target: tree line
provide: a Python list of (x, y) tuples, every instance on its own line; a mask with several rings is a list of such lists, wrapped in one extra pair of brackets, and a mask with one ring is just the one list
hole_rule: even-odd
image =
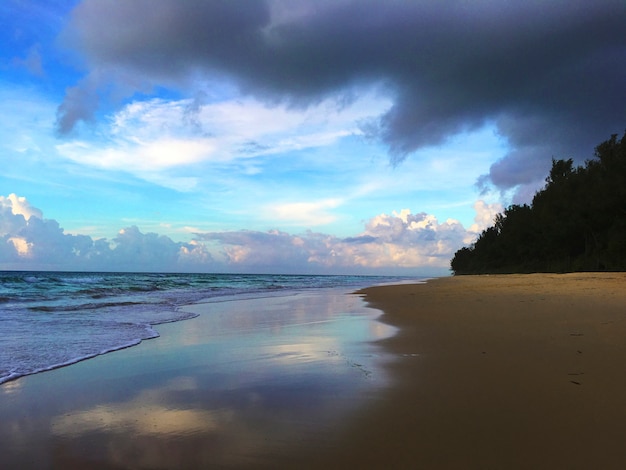
[(626, 271), (626, 132), (619, 141), (616, 134), (596, 147), (594, 158), (586, 161), (583, 166), (574, 167), (573, 160), (552, 160), (552, 166), (544, 188), (536, 193), (530, 205), (511, 205), (502, 213), (497, 215), (492, 226), (484, 230), (472, 245), (458, 250), (451, 261), (453, 274), (522, 273), (541, 272), (610, 271)]

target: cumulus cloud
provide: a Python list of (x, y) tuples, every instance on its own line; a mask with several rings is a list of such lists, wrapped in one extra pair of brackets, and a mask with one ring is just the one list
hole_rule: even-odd
[[(488, 227), (494, 225), (494, 222), (496, 215), (504, 211), (504, 207), (499, 203), (495, 203), (489, 204), (482, 200), (478, 200), (474, 204), (475, 215), (474, 222), (468, 229), (470, 237), (474, 234), (478, 234)], [(473, 239), (468, 239), (465, 243), (470, 243)]]
[(11, 194), (7, 197), (0, 196), (0, 261), (7, 269), (28, 269), (33, 262), (37, 267), (44, 268), (64, 267), (66, 260), (73, 260), (76, 254), (83, 252), (92, 244), (91, 238), (80, 235), (76, 236), (64, 233), (56, 221), (44, 219), (41, 211), (31, 206), (25, 198)]
[(450, 219), (440, 223), (434, 216), (424, 213), (412, 214), (408, 209), (376, 216), (369, 220), (360, 234), (345, 238), (309, 231), (302, 234), (292, 234), (278, 230), (263, 232), (249, 230), (195, 233), (191, 242), (177, 242), (166, 236), (155, 233), (144, 233), (136, 226), (122, 228), (112, 240), (92, 238), (86, 235), (67, 234), (56, 220), (46, 218), (24, 198), (12, 194), (7, 197), (0, 197), (0, 269), (36, 269), (71, 270), (172, 271), (319, 273), (391, 273), (396, 272), (439, 275), (447, 273), (450, 260), (456, 250), (473, 239), (496, 207), (480, 202), (476, 204), (476, 223), (467, 231), (460, 222)]
[(283, 268), (306, 267), (328, 272), (373, 272), (377, 270), (416, 270), (441, 274), (446, 272), (453, 254), (464, 244), (472, 241), (479, 234), (473, 230), (483, 230), (479, 226), (484, 220), (484, 211), (491, 207), (483, 203), (476, 206), (481, 212), (471, 230), (466, 230), (460, 222), (450, 219), (440, 223), (434, 216), (425, 213), (413, 214), (407, 209), (389, 214), (381, 214), (368, 221), (363, 232), (355, 236), (343, 238), (309, 231), (300, 235), (293, 235), (279, 231), (260, 232), (254, 231), (217, 232), (198, 234), (198, 239), (207, 241), (218, 242), (222, 249), (221, 254), (225, 263), (231, 266), (235, 265), (254, 270), (272, 263)]
[(75, 235), (66, 233), (56, 220), (43, 218), (42, 212), (30, 205), (26, 198), (12, 194), (7, 197), (0, 196), (0, 268), (5, 269), (102, 270), (151, 271), (174, 271), (197, 270), (199, 266), (203, 268), (211, 264), (211, 256), (203, 247), (193, 243), (175, 242), (168, 237), (152, 233), (143, 233), (135, 226), (120, 230), (117, 237), (112, 240), (94, 239), (86, 235)]
[(451, 257), (457, 249), (461, 246), (466, 235), (466, 231), (458, 221), (451, 219), (441, 223), (433, 216), (425, 213), (411, 214), (409, 210), (405, 209), (398, 213), (382, 214), (371, 219), (366, 225), (365, 231), (360, 236), (360, 243), (343, 243), (338, 248), (337, 252), (363, 266), (380, 267), (385, 265), (390, 266), (408, 267), (414, 265), (427, 266), (433, 268), (443, 268), (448, 266)]
[(310, 244), (303, 238), (276, 230), (265, 232), (243, 230), (230, 232), (214, 232), (197, 234), (197, 239), (217, 244), (222, 263), (231, 268), (238, 267), (244, 271), (253, 271), (258, 272), (259, 268), (269, 267), (273, 270), (284, 270), (289, 273), (302, 268), (306, 273), (309, 255)]
[(303, 108), (333, 95), (349, 102), (360, 88), (383, 83), (394, 105), (362, 127), (387, 145), (395, 162), (422, 147), (444, 142), (449, 136), (494, 122), (512, 149), (482, 180), (503, 190), (543, 180), (552, 157), (588, 158), (593, 146), (612, 133), (623, 131), (626, 72), (626, 38), (622, 32), (626, 19), (626, 9), (620, 0), (501, 1), (481, 0), (470, 2), (320, 0), (316, 2), (269, 0), (206, 1), (148, 0), (121, 2), (110, 0), (85, 0), (76, 7), (63, 37), (64, 43), (82, 53), (88, 69), (82, 82), (70, 89), (59, 109), (58, 129), (69, 133), (78, 121), (91, 119), (96, 109), (98, 93), (111, 89), (112, 83), (129, 95), (135, 90), (161, 84), (188, 91), (200, 76), (206, 84), (229, 78), (245, 93), (273, 103), (284, 102)]
[(18, 197), (16, 194), (12, 193), (5, 197), (0, 195), (0, 210), (9, 211), (14, 215), (21, 215), (25, 220), (29, 220), (33, 216), (41, 219), (43, 215), (39, 209), (32, 207), (25, 197)]

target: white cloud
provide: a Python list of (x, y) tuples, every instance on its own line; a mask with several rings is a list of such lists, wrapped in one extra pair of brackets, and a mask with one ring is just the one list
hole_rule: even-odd
[(326, 200), (311, 202), (298, 202), (278, 204), (274, 205), (266, 210), (268, 219), (278, 221), (286, 221), (307, 226), (314, 226), (328, 224), (336, 220), (336, 216), (327, 211), (340, 206), (342, 201), (338, 199), (324, 199)]
[(22, 215), (25, 220), (29, 220), (33, 215), (38, 218), (42, 218), (42, 213), (39, 209), (32, 207), (25, 197), (18, 197), (16, 194), (12, 193), (5, 197), (0, 195), (0, 208), (5, 208), (10, 209), (11, 213), (15, 215)]
[(163, 138), (152, 141), (144, 142), (134, 138), (134, 142), (124, 141), (118, 142), (116, 147), (109, 147), (101, 148), (97, 145), (82, 141), (76, 141), (57, 145), (57, 149), (61, 155), (77, 163), (89, 165), (97, 168), (113, 170), (123, 170), (139, 174), (169, 169), (176, 166), (187, 165), (206, 159), (214, 152), (214, 146), (210, 139), (187, 140), (170, 138)]
[(7, 238), (7, 241), (11, 243), (17, 253), (20, 257), (27, 258), (31, 256), (32, 248), (33, 247), (32, 243), (28, 243), (25, 238), (15, 236), (13, 237)]
[[(470, 226), (468, 231), (477, 235), (478, 234), (488, 227), (494, 225), (494, 220), (496, 215), (504, 211), (504, 207), (499, 203), (493, 203), (489, 204), (482, 200), (479, 200), (474, 203), (474, 208), (476, 215), (474, 219), (474, 223)], [(466, 241), (469, 243), (470, 240)]]
[[(362, 134), (357, 125), (359, 121), (388, 107), (387, 101), (367, 93), (349, 106), (340, 107), (330, 99), (305, 110), (291, 109), (283, 105), (271, 106), (252, 99), (246, 99), (205, 103), (188, 99), (173, 101), (158, 99), (130, 103), (110, 118), (108, 127), (92, 140), (72, 141), (55, 146), (60, 155), (76, 163), (102, 169), (128, 172), (152, 182), (177, 189), (186, 185), (173, 183), (180, 180), (163, 174), (175, 168), (179, 170), (178, 178), (191, 177), (197, 173), (189, 167), (200, 162), (222, 165), (257, 157), (332, 145), (345, 136)], [(256, 166), (247, 164), (251, 173), (260, 171)]]
[(400, 267), (405, 268), (417, 266), (434, 268), (447, 269), (454, 252), (462, 246), (466, 231), (458, 221), (450, 219), (440, 224), (435, 216), (423, 213), (413, 214), (405, 208), (400, 213), (382, 214), (372, 218), (366, 225), (365, 231), (359, 237), (345, 240), (341, 247), (343, 256), (355, 263), (367, 267)]
[(366, 224), (365, 231), (355, 237), (341, 238), (326, 234), (310, 232), (300, 235), (291, 235), (280, 231), (257, 232), (252, 231), (214, 232), (197, 235), (201, 240), (218, 242), (221, 246), (223, 259), (227, 264), (256, 269), (272, 262), (281, 267), (315, 267), (326, 272), (355, 270), (366, 271), (407, 269), (437, 271), (440, 275), (447, 272), (450, 259), (463, 244), (468, 233), (458, 221), (448, 220), (440, 224), (434, 216), (422, 213), (413, 215), (406, 209), (398, 213), (382, 214), (373, 218)]
[(161, 271), (174, 270), (196, 270), (200, 265), (203, 269), (211, 264), (211, 257), (205, 247), (195, 242), (188, 243), (176, 242), (167, 237), (153, 233), (142, 233), (138, 228), (133, 226), (120, 230), (117, 237), (112, 240), (99, 239), (95, 240), (86, 235), (74, 235), (66, 232), (61, 228), (56, 220), (43, 218), (42, 212), (31, 206), (25, 198), (12, 194), (7, 197), (0, 197), (0, 269), (129, 270)]
[[(498, 206), (480, 201), (476, 203), (476, 223), (467, 231), (459, 221), (451, 219), (441, 222), (433, 215), (422, 213), (413, 214), (407, 209), (389, 214), (380, 214), (367, 221), (363, 231), (355, 236), (344, 238), (308, 231), (301, 234), (292, 234), (277, 230), (264, 232), (249, 230), (195, 233), (192, 242), (177, 242), (166, 236), (155, 233), (143, 233), (136, 225), (121, 229), (113, 240), (93, 239), (86, 235), (73, 235), (65, 232), (55, 220), (42, 218), (41, 211), (31, 206), (26, 199), (12, 195), (0, 199), (0, 269), (60, 269), (174, 271), (329, 272), (407, 272), (440, 275), (448, 272), (449, 262), (456, 250), (478, 235), (475, 231)], [(314, 211), (335, 206), (338, 201), (326, 201), (322, 204), (296, 205), (287, 209), (311, 217), (319, 215)], [(31, 214), (27, 220), (22, 213)]]
[(207, 159), (214, 152), (214, 146), (210, 139), (187, 140), (171, 138), (164, 138), (153, 141), (145, 142), (136, 139), (132, 142), (126, 141), (118, 141), (116, 147), (101, 147), (96, 144), (82, 141), (77, 141), (56, 145), (59, 154), (76, 163), (101, 169), (127, 172), (158, 185), (182, 192), (186, 192), (195, 188), (198, 182), (198, 177), (186, 175), (178, 176), (171, 173), (174, 168), (190, 165)]

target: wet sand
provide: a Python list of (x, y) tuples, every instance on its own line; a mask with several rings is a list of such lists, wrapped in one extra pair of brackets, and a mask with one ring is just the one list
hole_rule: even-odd
[(477, 469), (626, 469), (626, 274), (583, 274), (548, 275), (473, 276), (435, 279), (424, 285), (405, 285), (365, 289), (366, 297), (372, 305), (385, 311), (383, 319), (400, 328), (400, 334), (383, 342), (397, 359), (390, 368), (396, 380), (393, 387), (377, 405), (365, 411), (346, 434), (345, 443), (333, 457), (337, 465), (359, 462), (372, 468)]
[[(60, 369), (0, 385), (0, 455), (6, 468), (345, 468), (470, 469), (625, 469), (626, 465), (626, 274), (592, 274), (473, 276), (436, 279), (423, 284), (376, 287), (364, 290), (360, 295), (297, 296), (200, 305), (198, 319), (158, 327), (162, 337), (141, 345)], [(395, 329), (373, 320), (382, 309), (381, 320)], [(363, 308), (362, 295), (375, 309)]]
[(343, 290), (333, 289), (282, 297), (210, 302), (188, 307), (201, 316), (190, 320), (157, 326), (160, 338), (63, 368), (23, 378), (0, 385), (0, 468), (39, 469), (122, 469), (287, 468), (297, 467), (311, 448), (326, 454), (336, 445), (340, 426), (388, 382), (382, 364), (385, 353), (376, 341), (392, 334), (396, 329), (375, 320), (381, 313), (366, 306), (362, 299)]

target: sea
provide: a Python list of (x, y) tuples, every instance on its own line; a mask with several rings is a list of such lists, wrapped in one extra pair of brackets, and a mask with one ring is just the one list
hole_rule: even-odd
[(271, 296), (293, 295), (299, 292), (314, 289), (337, 288), (353, 290), (374, 285), (413, 281), (417, 278), (377, 276), (316, 275), (200, 274), (140, 273), (49, 272), (0, 271), (0, 384), (24, 376), (65, 366), (109, 352), (137, 345), (144, 340), (159, 337), (155, 325), (189, 319), (197, 315), (182, 310), (184, 306), (207, 300), (224, 301)]

